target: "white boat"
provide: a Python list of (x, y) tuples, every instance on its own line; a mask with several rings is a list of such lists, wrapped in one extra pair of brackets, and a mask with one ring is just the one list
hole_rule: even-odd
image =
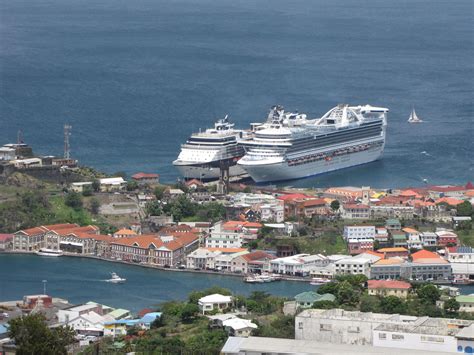
[(60, 250), (56, 250), (44, 248), (41, 248), (40, 250), (35, 253), (40, 256), (58, 257), (63, 255), (63, 252)]
[(127, 280), (124, 278), (122, 278), (119, 276), (114, 272), (111, 273), (111, 278), (107, 280), (105, 280), (106, 282), (115, 283), (123, 283)]
[(259, 183), (290, 180), (312, 176), (367, 163), (380, 159), (384, 150), (388, 108), (369, 106), (351, 106), (343, 104), (333, 108), (320, 118), (308, 119), (305, 114), (285, 112), (282, 106), (273, 107), (266, 122), (255, 131), (251, 139), (241, 141), (246, 153), (237, 163), (246, 171), (255, 182)]
[(312, 278), (310, 282), (311, 285), (322, 285), (331, 282), (331, 280), (322, 278)]
[(408, 120), (409, 123), (421, 123), (424, 121), (418, 117), (416, 113), (414, 108), (413, 108)]
[(241, 130), (234, 129), (234, 124), (228, 121), (228, 115), (224, 118), (219, 120), (214, 124), (214, 128), (207, 129), (203, 132), (193, 133), (181, 147), (180, 154), (173, 164), (180, 172), (185, 179), (190, 179), (194, 178), (202, 180), (207, 180), (218, 179), (220, 175), (220, 166), (222, 162), (230, 165), (229, 170), (230, 177), (244, 174), (245, 172), (242, 167), (236, 165), (237, 160), (241, 158), (244, 154), (244, 149), (239, 143), (239, 139), (243, 136), (245, 132)]

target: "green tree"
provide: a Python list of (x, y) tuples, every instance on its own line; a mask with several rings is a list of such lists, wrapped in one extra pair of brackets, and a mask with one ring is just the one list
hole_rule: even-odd
[(417, 290), (417, 294), (419, 299), (422, 303), (430, 304), (434, 305), (436, 302), (440, 297), (440, 293), (439, 288), (432, 284), (421, 285)]
[(180, 316), (182, 321), (185, 322), (189, 322), (196, 317), (196, 316), (199, 312), (199, 308), (198, 305), (191, 303), (186, 303), (182, 309), (181, 310)]
[(92, 213), (96, 215), (99, 213), (100, 207), (101, 206), (99, 200), (96, 198), (92, 198), (90, 202), (90, 209), (91, 213)]
[(69, 327), (61, 327), (49, 329), (42, 314), (31, 314), (13, 319), (9, 322), (9, 334), (15, 341), (17, 348), (16, 353), (19, 355), (29, 355), (36, 354), (40, 355), (55, 354), (67, 354), (66, 346), (74, 342), (74, 331)]
[(134, 190), (138, 189), (138, 183), (136, 181), (132, 180), (131, 181), (127, 181), (127, 183), (126, 187), (127, 191), (136, 191)]
[(405, 314), (407, 311), (407, 307), (404, 301), (399, 298), (395, 296), (389, 296), (383, 297), (380, 302), (380, 308), (382, 312), (383, 313), (394, 314), (396, 313), (401, 314)]
[(318, 301), (313, 303), (312, 308), (319, 309), (332, 309), (337, 308), (337, 304), (335, 302), (326, 300), (322, 300), (324, 301)]
[(65, 205), (72, 208), (77, 211), (78, 211), (83, 208), (83, 204), (81, 196), (77, 193), (73, 191), (70, 191), (66, 196), (65, 201)]
[(158, 185), (160, 186), (156, 186), (154, 190), (154, 193), (157, 199), (159, 200), (163, 199), (164, 193), (165, 192), (167, 187), (163, 185)]
[(99, 192), (100, 190), (100, 181), (96, 179), (96, 180), (93, 181), (91, 186), (92, 186), (93, 191), (95, 192)]
[(457, 302), (455, 298), (450, 298), (444, 302), (444, 306), (443, 307), (446, 313), (452, 316), (456, 315), (460, 308), (460, 305), (458, 301)]
[(473, 214), (473, 209), (472, 204), (468, 201), (467, 200), (461, 203), (456, 206), (456, 212), (457, 216), (472, 216)]
[(380, 312), (380, 304), (381, 302), (379, 297), (367, 295), (362, 295), (360, 301), (360, 311), (365, 312)]
[(160, 201), (149, 201), (151, 202), (147, 202), (145, 208), (147, 214), (153, 216), (158, 216), (162, 214), (162, 210), (161, 206)]
[(250, 186), (246, 186), (243, 190), (244, 193), (251, 193), (252, 191)]
[(343, 281), (338, 285), (337, 289), (336, 298), (337, 302), (341, 305), (347, 305), (351, 306), (356, 305), (359, 301), (359, 294), (354, 288), (348, 281)]
[(337, 212), (339, 210), (340, 206), (340, 202), (337, 200), (333, 200), (330, 205), (330, 209), (331, 208), (333, 212)]
[(93, 192), (93, 189), (91, 185), (85, 185), (84, 187), (83, 185), (82, 195), (86, 197), (91, 196), (92, 196)]

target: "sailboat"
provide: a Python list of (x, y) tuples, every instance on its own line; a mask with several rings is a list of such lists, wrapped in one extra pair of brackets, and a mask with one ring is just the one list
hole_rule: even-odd
[(414, 108), (413, 108), (408, 120), (409, 123), (422, 123), (423, 121), (417, 115)]

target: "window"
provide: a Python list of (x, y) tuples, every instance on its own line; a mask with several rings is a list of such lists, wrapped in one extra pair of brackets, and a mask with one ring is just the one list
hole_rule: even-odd
[(298, 329), (303, 329), (303, 322), (299, 322), (298, 325)]
[(348, 328), (348, 332), (351, 333), (358, 333), (360, 332), (360, 328), (357, 326), (349, 326)]
[(331, 331), (332, 329), (332, 325), (330, 324), (320, 324), (320, 330), (323, 331)]
[(392, 334), (392, 340), (404, 340), (404, 336), (400, 334)]
[(431, 342), (440, 343), (444, 343), (444, 338), (440, 337), (428, 336), (421, 336), (421, 341), (424, 342)]
[(387, 336), (386, 333), (379, 333), (379, 339), (382, 340), (386, 340)]

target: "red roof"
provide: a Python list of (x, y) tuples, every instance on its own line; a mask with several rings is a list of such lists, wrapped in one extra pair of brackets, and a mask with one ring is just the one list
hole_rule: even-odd
[(411, 255), (411, 256), (413, 260), (424, 259), (439, 259), (440, 257), (439, 255), (433, 252), (431, 252), (427, 250), (421, 250), (412, 254)]
[(464, 202), (463, 200), (458, 199), (450, 197), (443, 197), (438, 199), (434, 202), (437, 204), (443, 203), (447, 203), (448, 205), (455, 206)]
[(290, 200), (297, 199), (302, 199), (311, 197), (304, 194), (298, 193), (292, 193), (294, 194), (289, 194), (278, 196), (277, 199), (285, 201)]
[(203, 186), (203, 183), (200, 181), (194, 178), (185, 182), (186, 186), (196, 185), (199, 186)]
[(141, 173), (137, 173), (133, 175), (132, 174), (132, 178), (136, 180), (147, 179), (156, 179), (160, 176), (158, 174), (152, 173), (147, 173), (139, 172)]
[(386, 289), (405, 289), (407, 290), (411, 288), (411, 287), (410, 283), (402, 281), (392, 280), (368, 280), (368, 288), (371, 289), (385, 288)]
[(326, 201), (323, 199), (310, 199), (303, 201), (303, 207), (319, 206), (323, 205), (324, 206), (326, 205)]
[(369, 209), (369, 206), (364, 204), (345, 204), (343, 205), (344, 209)]
[(0, 242), (4, 242), (12, 238), (13, 238), (13, 234), (0, 234)]
[(274, 256), (263, 251), (256, 251), (252, 252), (241, 256), (248, 262), (255, 261), (266, 259), (275, 259), (275, 257)]
[(379, 253), (375, 251), (369, 250), (365, 251), (364, 252), (364, 253), (373, 255), (381, 258), (382, 259), (383, 259), (385, 255), (383, 253)]

